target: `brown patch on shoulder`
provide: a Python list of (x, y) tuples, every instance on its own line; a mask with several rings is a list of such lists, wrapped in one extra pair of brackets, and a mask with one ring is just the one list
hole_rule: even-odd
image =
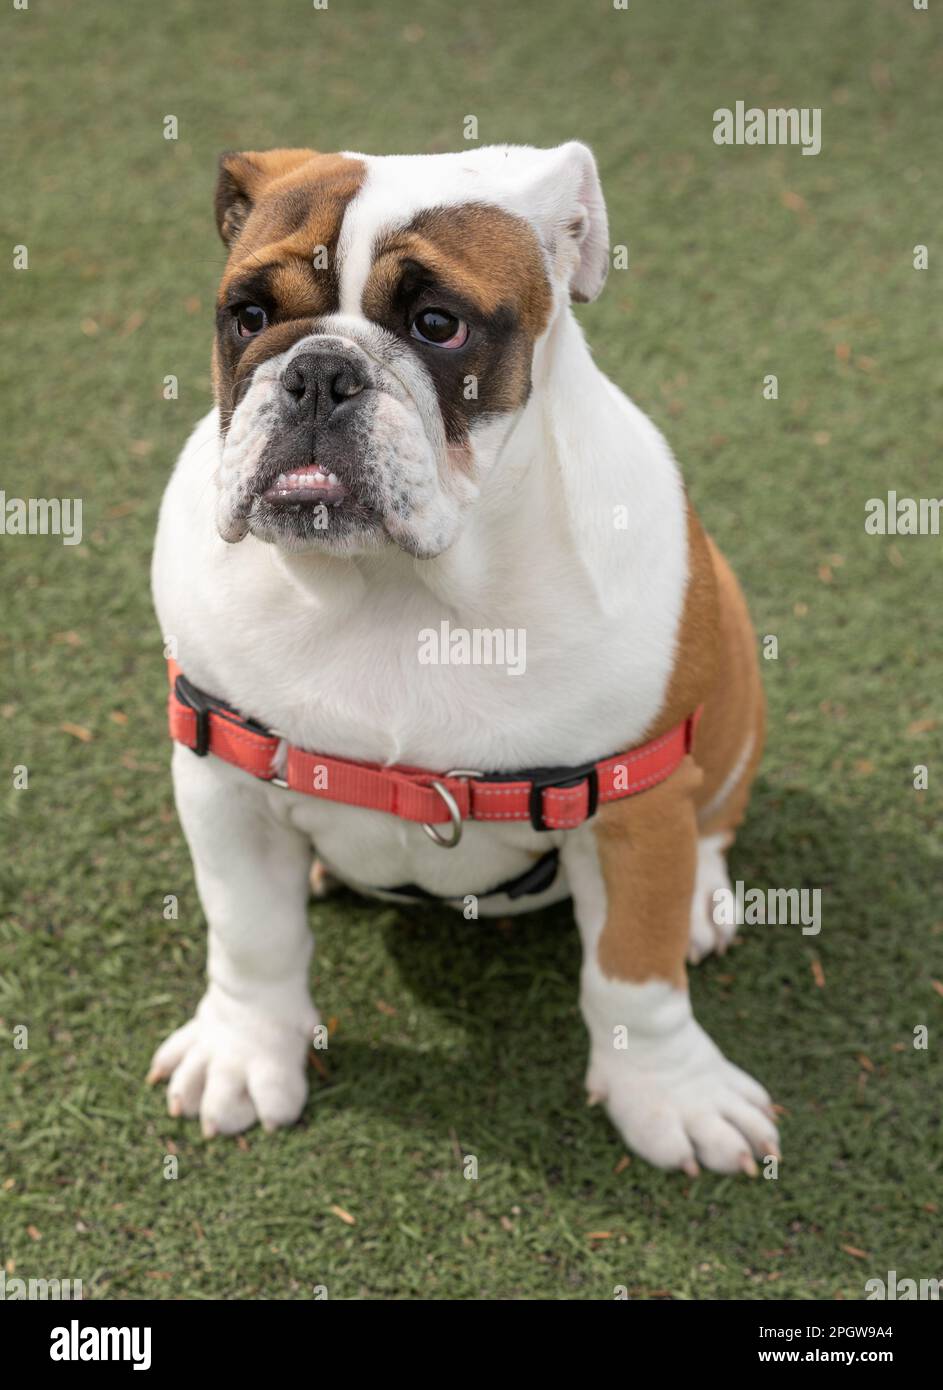
[(717, 584), (709, 540), (690, 501), (686, 499), (687, 519), (688, 575), (682, 615), (678, 633), (674, 665), (662, 709), (645, 735), (646, 740), (655, 737), (676, 725), (704, 701), (713, 684), (719, 660), (718, 638), (719, 620)]
[(664, 705), (645, 738), (652, 738), (678, 723), (702, 703), (703, 711), (695, 739), (694, 755), (705, 776), (696, 800), (700, 809), (707, 807), (733, 771), (751, 739), (752, 749), (743, 773), (725, 805), (699, 827), (702, 834), (737, 826), (745, 811), (750, 785), (762, 752), (765, 706), (759, 668), (756, 639), (744, 596), (729, 564), (706, 532), (689, 501), (688, 506), (689, 574), (674, 666)]
[[(530, 369), (534, 343), (549, 323), (552, 297), (547, 267), (538, 239), (526, 221), (489, 204), (464, 204), (423, 210), (407, 226), (382, 238), (375, 249), (374, 261), (363, 292), (362, 309), (366, 316), (402, 337), (419, 356), (434, 379), (450, 443), (464, 440), (475, 418), (514, 411), (525, 403), (530, 390)], [(411, 338), (408, 324), (421, 307), (442, 307), (468, 321), (471, 331), (467, 346), (453, 351), (431, 348)], [(478, 394), (469, 398), (465, 386), (468, 378), (474, 378)]]
[[(712, 541), (708, 541), (717, 582), (719, 626), (718, 636), (719, 668), (711, 691), (705, 701), (703, 715), (696, 735), (695, 756), (705, 775), (703, 790), (698, 800), (700, 834), (711, 834), (729, 830), (730, 840), (745, 814), (752, 782), (762, 757), (766, 722), (766, 702), (760, 674), (757, 639), (743, 592), (729, 564)], [(742, 771), (719, 805), (710, 805), (744, 755), (745, 749), (749, 753)]]
[[(217, 222), (231, 250), (217, 296), (217, 335), (213, 361), (214, 386), (225, 424), (256, 366), (311, 331), (312, 319), (337, 311), (339, 300), (336, 248), (346, 207), (362, 186), (365, 170), (362, 161), (308, 150), (275, 150), (223, 156), (217, 195)], [(269, 315), (270, 325), (256, 338), (241, 340), (233, 332), (231, 306), (237, 302), (259, 303)]]
[[(763, 742), (764, 704), (755, 637), (744, 597), (729, 566), (688, 504), (689, 573), (674, 665), (664, 705), (645, 738), (652, 738), (680, 722), (700, 704), (704, 705), (693, 752), (668, 779), (645, 793), (606, 804), (593, 824), (606, 894), (606, 919), (598, 944), (599, 967), (611, 978), (635, 982), (658, 978), (683, 989), (699, 836), (735, 828), (744, 812)], [(750, 757), (722, 805), (704, 813), (750, 746)]]
[(664, 980), (678, 988), (686, 988), (685, 960), (688, 946), (691, 902), (696, 870), (698, 836), (695, 803), (704, 776), (688, 755), (670, 777), (645, 793), (608, 803), (600, 810), (593, 826), (606, 896), (606, 920), (597, 946), (599, 967), (607, 977), (638, 983), (653, 979)]

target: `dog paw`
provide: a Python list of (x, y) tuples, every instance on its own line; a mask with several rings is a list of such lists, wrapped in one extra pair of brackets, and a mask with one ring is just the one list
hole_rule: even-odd
[(307, 1099), (306, 1056), (318, 1015), (309, 1002), (279, 1018), (218, 993), (211, 985), (192, 1020), (171, 1034), (154, 1054), (147, 1078), (149, 1085), (168, 1078), (167, 1107), (171, 1116), (199, 1117), (204, 1137), (238, 1133), (259, 1121), (267, 1131), (296, 1122)]
[(641, 1061), (594, 1058), (586, 1081), (591, 1101), (604, 1101), (609, 1116), (628, 1146), (656, 1167), (682, 1170), (695, 1177), (702, 1166), (717, 1172), (758, 1175), (756, 1160), (779, 1155), (779, 1141), (769, 1096), (755, 1080), (725, 1058), (693, 1019), (681, 1059), (676, 1048), (661, 1061), (656, 1053)]
[(719, 834), (702, 837), (699, 842), (695, 885), (691, 906), (689, 941), (687, 958), (690, 963), (696, 964), (713, 952), (723, 955), (738, 929), (732, 913), (718, 912), (715, 894), (721, 891), (733, 895), (724, 852), (729, 836)]

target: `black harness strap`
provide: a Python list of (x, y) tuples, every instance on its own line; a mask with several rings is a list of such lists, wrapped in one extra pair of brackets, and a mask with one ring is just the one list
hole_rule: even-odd
[(556, 879), (559, 865), (559, 850), (553, 849), (542, 856), (526, 871), (482, 893), (444, 897), (432, 893), (414, 884), (399, 885), (395, 887), (375, 890), (407, 899), (419, 899), (433, 901), (462, 901), (465, 895), (481, 898), (504, 894), (513, 899), (541, 893), (549, 889)]

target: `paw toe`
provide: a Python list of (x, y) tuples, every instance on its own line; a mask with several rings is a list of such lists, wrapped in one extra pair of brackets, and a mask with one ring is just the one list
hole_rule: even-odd
[(154, 1053), (146, 1079), (148, 1084), (153, 1084), (170, 1076), (180, 1063), (195, 1040), (197, 1031), (197, 1021), (193, 1019), (173, 1032)]
[(168, 1112), (175, 1118), (180, 1116), (193, 1117), (199, 1113), (200, 1103), (203, 1092), (208, 1062), (207, 1056), (201, 1048), (192, 1046), (174, 1070), (169, 1083), (167, 1095)]
[(299, 1117), (304, 1107), (307, 1096), (307, 1084), (303, 1070), (270, 1059), (262, 1058), (250, 1062), (248, 1073), (248, 1089), (260, 1121), (268, 1131), (294, 1123)]
[(256, 1120), (255, 1108), (247, 1091), (244, 1068), (214, 1062), (209, 1069), (200, 1111), (201, 1128), (205, 1137), (210, 1138), (218, 1134), (236, 1134), (250, 1127)]

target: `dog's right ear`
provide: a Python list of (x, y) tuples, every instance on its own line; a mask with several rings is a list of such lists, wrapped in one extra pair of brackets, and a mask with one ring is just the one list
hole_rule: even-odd
[(317, 152), (310, 149), (274, 149), (260, 152), (225, 152), (220, 156), (215, 201), (216, 222), (222, 240), (229, 246), (239, 236), (256, 200), (265, 186), (315, 157)]

